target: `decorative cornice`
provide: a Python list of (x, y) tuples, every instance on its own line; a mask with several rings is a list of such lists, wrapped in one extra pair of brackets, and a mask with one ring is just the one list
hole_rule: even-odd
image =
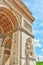
[(21, 28), (18, 29), (21, 30), (23, 32), (24, 32), (31, 37), (34, 38), (34, 35), (29, 31), (28, 31), (25, 29), (21, 27)]
[(27, 15), (32, 21), (32, 23), (35, 19), (34, 18), (30, 13), (26, 12), (26, 9), (21, 6), (17, 1), (13, 0), (11, 0), (14, 4), (15, 5), (24, 13), (26, 14), (24, 15)]
[[(33, 22), (35, 19), (32, 15), (31, 11), (25, 5), (21, 0), (20, 3), (17, 0), (11, 0), (12, 3), (18, 8), (19, 11), (18, 12), (20, 11), (23, 12), (21, 13), (22, 16), (22, 13), (24, 13), (28, 19), (29, 18)], [(7, 0), (3, 0), (7, 4), (9, 5), (10, 4), (10, 1)], [(20, 4), (20, 3), (22, 3)], [(14, 6), (13, 6), (14, 7)], [(12, 8), (12, 7), (11, 8)]]
[(32, 16), (32, 13), (22, 1), (23, 0), (16, 0), (26, 11), (27, 12), (31, 14)]

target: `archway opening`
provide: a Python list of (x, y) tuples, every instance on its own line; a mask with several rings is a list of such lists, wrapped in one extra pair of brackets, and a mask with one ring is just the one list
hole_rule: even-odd
[(3, 43), (5, 48), (4, 49), (4, 53), (3, 64), (4, 65), (6, 64), (10, 57), (11, 49), (12, 40), (11, 37), (7, 37), (7, 39), (6, 37)]
[[(10, 57), (10, 51), (11, 51), (11, 43), (12, 43), (12, 40), (11, 37), (6, 38), (9, 32), (9, 35), (14, 32), (13, 31), (15, 31), (15, 29), (17, 29), (19, 26), (17, 19), (16, 19), (16, 16), (8, 9), (3, 7), (0, 7), (0, 36), (2, 34), (3, 36), (2, 37), (5, 39), (3, 41), (5, 42), (1, 44), (4, 45), (4, 47), (5, 49), (4, 49), (3, 65), (5, 65), (6, 61), (8, 60), (9, 57)], [(4, 35), (6, 35), (5, 37)], [(3, 36), (4, 36), (4, 37)]]
[[(0, 26), (2, 27), (3, 31), (4, 34), (8, 33), (19, 27), (19, 25), (15, 15), (9, 10), (6, 8), (0, 7)], [(0, 30), (1, 30), (1, 29), (0, 28)]]

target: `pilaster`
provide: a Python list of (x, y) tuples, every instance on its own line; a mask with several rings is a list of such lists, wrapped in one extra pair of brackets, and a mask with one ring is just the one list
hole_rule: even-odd
[(1, 40), (0, 41), (0, 65), (4, 64), (3, 63), (4, 53), (5, 46), (4, 48), (3, 42), (3, 39)]
[(20, 65), (20, 31), (18, 30), (17, 32), (13, 33), (12, 37), (12, 41), (11, 50), (10, 61), (10, 65)]

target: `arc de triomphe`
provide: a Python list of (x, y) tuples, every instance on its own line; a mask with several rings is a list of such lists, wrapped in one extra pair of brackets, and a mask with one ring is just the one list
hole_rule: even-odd
[(21, 0), (0, 0), (0, 65), (31, 65), (31, 64), (35, 65), (34, 50), (33, 46), (33, 42), (34, 36), (32, 30), (32, 26), (34, 19), (34, 17), (33, 17), (31, 12), (25, 5)]

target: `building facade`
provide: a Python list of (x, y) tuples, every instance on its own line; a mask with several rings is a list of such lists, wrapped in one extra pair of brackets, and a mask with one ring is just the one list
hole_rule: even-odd
[(30, 64), (35, 65), (34, 51), (33, 42), (34, 36), (32, 30), (32, 26), (34, 19), (34, 17), (33, 17), (31, 12), (25, 5), (21, 0), (0, 0), (0, 65), (32, 65)]

